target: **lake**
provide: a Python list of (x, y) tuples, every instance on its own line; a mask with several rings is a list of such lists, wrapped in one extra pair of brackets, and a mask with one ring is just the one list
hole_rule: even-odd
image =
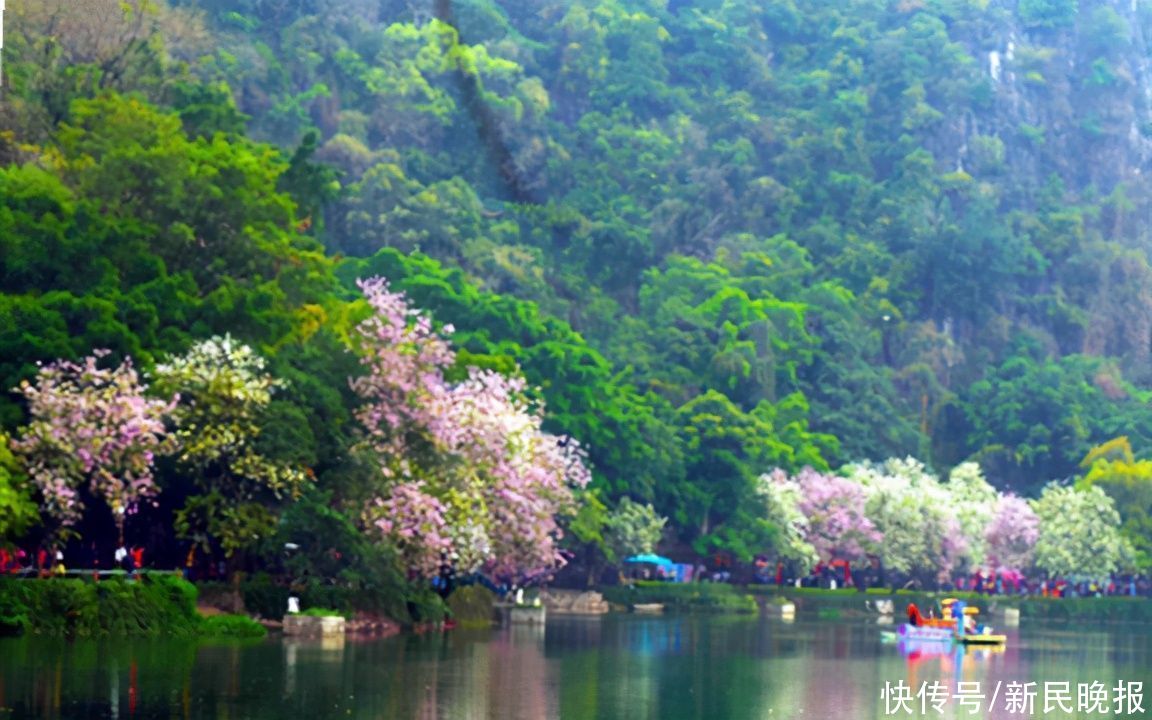
[[(1069, 627), (1008, 629), (1009, 645), (1002, 651), (903, 646), (883, 643), (879, 625), (862, 622), (676, 616), (654, 617), (615, 615), (594, 618), (556, 617), (543, 628), (521, 626), (364, 640), (296, 641), (274, 636), (259, 642), (208, 645), (170, 641), (64, 641), (33, 637), (0, 640), (0, 718), (302, 718), (309, 720), (376, 718), (540, 720), (545, 718), (681, 720), (715, 718), (890, 718), (923, 716), (956, 718), (1101, 717), (1099, 710), (1142, 717), (1143, 689), (1126, 684), (1149, 682), (1152, 641), (1146, 626), (1080, 630)], [(1026, 683), (1036, 683), (1032, 714), (1025, 711)]]

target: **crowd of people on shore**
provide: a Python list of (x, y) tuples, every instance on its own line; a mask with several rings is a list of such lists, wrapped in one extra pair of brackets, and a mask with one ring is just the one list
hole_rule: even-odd
[[(11, 549), (0, 547), (0, 575), (41, 578), (67, 575), (69, 570), (65, 562), (64, 550), (58, 547), (41, 546), (30, 552), (20, 548)], [(81, 553), (73, 559), (78, 571), (92, 573), (98, 577), (102, 570), (122, 570), (130, 576), (135, 576), (137, 570), (144, 568), (145, 548), (139, 545), (129, 547), (121, 543), (109, 559), (104, 557), (94, 541), (83, 548)]]
[(1152, 596), (1152, 579), (1142, 574), (1134, 573), (1111, 574), (1103, 578), (1027, 576), (1017, 571), (995, 571), (979, 568), (970, 573), (956, 574), (939, 573), (930, 583), (907, 574), (884, 570), (878, 562), (872, 562), (863, 567), (854, 568), (846, 561), (819, 562), (807, 575), (798, 576), (783, 562), (777, 563), (773, 571), (766, 562), (758, 562), (752, 582), (785, 586), (824, 588), (855, 588), (862, 591), (871, 588), (903, 589), (946, 592), (971, 592), (989, 595), (1025, 595), (1047, 597)]

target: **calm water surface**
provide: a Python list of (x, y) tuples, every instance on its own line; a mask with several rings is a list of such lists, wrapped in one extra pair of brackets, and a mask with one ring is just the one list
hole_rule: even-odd
[[(543, 720), (547, 718), (673, 720), (716, 718), (879, 718), (922, 717), (916, 691), (939, 680), (949, 697), (939, 713), (928, 704), (928, 718), (1113, 717), (1116, 682), (1145, 682), (1150, 697), (1141, 704), (1152, 708), (1152, 639), (1147, 626), (1085, 630), (1026, 627), (1009, 631), (1009, 645), (1001, 652), (904, 647), (882, 643), (877, 625), (834, 621), (784, 623), (776, 620), (611, 615), (600, 618), (554, 618), (545, 628), (515, 627), (365, 641), (292, 641), (277, 637), (249, 644), (203, 645), (169, 642), (65, 642), (33, 637), (0, 640), (0, 718), (302, 718), (306, 720), (377, 718)], [(1044, 682), (1068, 682), (1072, 713), (1044, 712)], [(1078, 684), (1097, 682), (1107, 688), (1107, 705), (1093, 705), (1094, 713), (1076, 712)], [(1032, 714), (1007, 706), (1010, 683), (1039, 683)], [(884, 701), (881, 690), (901, 682), (912, 690), (908, 707)], [(961, 705), (957, 690), (985, 693), (984, 700)], [(1152, 716), (1148, 713), (1129, 714), (1123, 702), (1119, 716)]]

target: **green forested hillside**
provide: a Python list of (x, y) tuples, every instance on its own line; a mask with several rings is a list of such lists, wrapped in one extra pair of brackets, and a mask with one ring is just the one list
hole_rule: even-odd
[[(585, 442), (604, 498), (652, 501), (685, 541), (747, 553), (771, 540), (770, 526), (748, 509), (758, 475), (774, 467), (829, 469), (850, 461), (913, 454), (942, 470), (974, 457), (998, 487), (1030, 493), (1048, 480), (1072, 475), (1090, 447), (1126, 434), (1138, 456), (1152, 448), (1152, 288), (1149, 165), (1152, 155), (1148, 5), (1116, 0), (666, 0), (428, 0), (188, 0), (166, 4), (10, 0), (0, 127), (0, 380), (7, 389), (33, 374), (34, 363), (108, 347), (148, 365), (202, 337), (229, 332), (265, 351), (294, 388), (277, 401), (288, 451), (349, 500), (361, 497), (345, 454), (354, 431), (342, 343), (356, 317), (355, 278), (384, 274), (442, 323), (453, 323), (468, 362), (506, 370), (518, 365), (544, 398), (553, 428)], [(14, 393), (0, 403), (7, 429), (21, 423), (23, 409)]]

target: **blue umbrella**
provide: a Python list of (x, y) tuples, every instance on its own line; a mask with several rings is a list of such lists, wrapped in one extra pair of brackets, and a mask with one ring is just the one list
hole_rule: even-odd
[(674, 564), (670, 559), (649, 553), (632, 556), (626, 559), (625, 562), (636, 563), (647, 563), (665, 566)]

